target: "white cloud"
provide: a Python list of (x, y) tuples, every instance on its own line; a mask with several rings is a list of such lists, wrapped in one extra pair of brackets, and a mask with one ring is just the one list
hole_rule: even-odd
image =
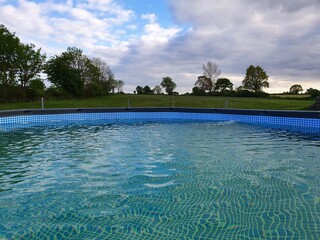
[(236, 1), (230, 0), (167, 0), (175, 23), (169, 24), (162, 24), (163, 17), (159, 12), (138, 14), (131, 9), (124, 8), (117, 0), (47, 0), (40, 3), (33, 0), (6, 1), (0, 0), (0, 21), (11, 31), (15, 32), (22, 41), (34, 43), (46, 51), (49, 56), (66, 50), (67, 46), (75, 46), (83, 49), (88, 56), (101, 57), (108, 62), (118, 78), (126, 82), (125, 91), (132, 92), (136, 85), (147, 85), (153, 87), (161, 82), (162, 77), (169, 76), (177, 83), (179, 92), (190, 92), (197, 77), (202, 74), (201, 65), (209, 59), (217, 63), (222, 71), (221, 76), (230, 78), (236, 86), (240, 85), (249, 64), (262, 66), (270, 76), (270, 91), (287, 91), (291, 85), (299, 83), (305, 88), (312, 87), (320, 89), (320, 70), (318, 60), (320, 56), (320, 0), (240, 0)]
[[(0, 5), (0, 21), (4, 23), (10, 30), (16, 32), (19, 37), (24, 41), (37, 43), (46, 50), (50, 48), (49, 53), (54, 49), (53, 45), (58, 46), (57, 52), (65, 50), (66, 46), (75, 45), (81, 48), (89, 48), (85, 50), (90, 52), (92, 47), (96, 45), (103, 45), (111, 46), (121, 39), (120, 31), (114, 27), (128, 22), (133, 16), (133, 12), (130, 10), (122, 9), (120, 5), (111, 0), (105, 1), (90, 0), (85, 2), (83, 1), (67, 1), (66, 4), (59, 3), (49, 0), (41, 3), (37, 3), (30, 0), (20, 0), (15, 4)], [(123, 30), (123, 34), (127, 33)]]
[(303, 0), (289, 1), (259, 1), (247, 0), (233, 1), (229, 0), (223, 1), (202, 0), (198, 1), (188, 0), (171, 0), (170, 4), (176, 20), (181, 24), (189, 24), (194, 27), (185, 37), (174, 44), (171, 49), (175, 49), (177, 54), (185, 57), (189, 56), (199, 62), (212, 59), (218, 63), (222, 69), (222, 74), (230, 74), (239, 78), (243, 77), (246, 69), (250, 64), (262, 66), (271, 77), (271, 91), (283, 86), (277, 80), (288, 83), (288, 89), (291, 83), (296, 83), (300, 78), (301, 83), (314, 84), (314, 87), (320, 88), (319, 76), (320, 72), (319, 65), (315, 59), (319, 59), (320, 53), (320, 15), (318, 14), (320, 10), (319, 1), (315, 0), (301, 1)]
[[(173, 0), (169, 2), (177, 23), (191, 26), (188, 31), (175, 31), (160, 44), (165, 31), (158, 30), (162, 26), (154, 21), (156, 15), (148, 14), (143, 15), (143, 19), (149, 20), (144, 29), (144, 34), (141, 38), (140, 45), (131, 46), (127, 56), (119, 63), (130, 65), (126, 68), (127, 74), (122, 71), (123, 78), (128, 78), (131, 85), (135, 82), (139, 85), (146, 83), (152, 86), (161, 82), (162, 77), (170, 75), (178, 86), (178, 91), (191, 91), (192, 87), (198, 76), (202, 74), (201, 65), (206, 61), (211, 60), (218, 63), (222, 71), (221, 77), (229, 77), (235, 86), (241, 86), (247, 67), (252, 64), (262, 66), (270, 76), (270, 89), (264, 89), (270, 92), (277, 92), (288, 91), (291, 85), (299, 83), (306, 89), (312, 87), (320, 89), (320, 74), (319, 63), (315, 60), (320, 58), (320, 28), (319, 1), (290, 1), (263, 1), (245, 0), (235, 1), (201, 0), (197, 1), (189, 0)], [(131, 77), (137, 72), (144, 72), (140, 77)], [(151, 46), (150, 50), (145, 46)]]
[(133, 18), (135, 13), (131, 10), (124, 9), (118, 4), (113, 0), (88, 0), (83, 3), (79, 3), (77, 6), (80, 8), (86, 9), (87, 10), (92, 11), (99, 16), (104, 16), (106, 12), (107, 18), (112, 24), (120, 25), (127, 22)]
[(150, 14), (151, 13), (147, 14), (143, 14), (142, 13), (141, 18), (147, 20), (151, 23), (155, 23), (157, 19), (156, 15), (154, 13)]
[(131, 24), (126, 27), (126, 28), (130, 30), (136, 30), (138, 28), (137, 25)]
[(141, 37), (142, 42), (147, 46), (159, 46), (159, 44), (163, 44), (168, 42), (171, 39), (177, 35), (181, 30), (181, 29), (173, 27), (171, 28), (163, 28), (157, 23), (151, 23), (144, 26), (144, 33)]
[(41, 7), (35, 3), (23, 0), (19, 0), (19, 6), (15, 7), (11, 5), (0, 6), (0, 21), (4, 23), (9, 29), (13, 28), (17, 33), (23, 36), (27, 39), (31, 38), (29, 36), (38, 34), (39, 38), (47, 38), (52, 31), (52, 27), (46, 24), (46, 17), (42, 15)]

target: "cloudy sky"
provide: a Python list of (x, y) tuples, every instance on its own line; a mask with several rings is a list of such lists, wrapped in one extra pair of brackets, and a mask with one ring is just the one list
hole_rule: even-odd
[(163, 77), (170, 76), (177, 85), (177, 91), (181, 93), (190, 92), (198, 76), (202, 74), (202, 64), (210, 60), (218, 64), (221, 70), (221, 77), (228, 77), (236, 87), (241, 85), (242, 80), (249, 65), (260, 65), (269, 75), (270, 88), (266, 90), (273, 93), (287, 91), (294, 84), (301, 84), (304, 90), (311, 87), (320, 89), (320, 0), (161, 0), (0, 0), (0, 24), (4, 24), (10, 31), (15, 33), (24, 43), (33, 43), (50, 57), (65, 50), (70, 46), (81, 48), (88, 57), (101, 57), (109, 64), (117, 79), (125, 81), (124, 92), (131, 92), (139, 85), (143, 86), (148, 85), (152, 88), (160, 83)]

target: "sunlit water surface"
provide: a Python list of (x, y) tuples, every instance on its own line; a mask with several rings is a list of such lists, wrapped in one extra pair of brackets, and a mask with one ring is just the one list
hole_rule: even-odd
[(156, 123), (39, 127), (26, 130), (0, 133), (0, 239), (217, 239), (320, 239), (320, 141), (318, 136), (302, 135), (232, 122), (202, 122)]

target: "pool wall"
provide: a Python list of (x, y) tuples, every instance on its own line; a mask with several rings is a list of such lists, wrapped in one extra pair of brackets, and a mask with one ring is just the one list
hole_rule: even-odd
[(320, 111), (286, 111), (264, 110), (250, 110), (228, 109), (187, 108), (91, 108), (79, 109), (40, 109), (14, 110), (0, 111), (0, 131), (5, 131), (30, 127), (62, 124), (67, 123), (97, 121), (103, 121), (107, 123), (111, 123), (141, 121), (158, 121), (162, 120), (171, 121), (187, 120), (200, 121), (235, 121), (243, 123), (268, 126), (284, 129), (291, 129), (305, 132), (320, 133)]

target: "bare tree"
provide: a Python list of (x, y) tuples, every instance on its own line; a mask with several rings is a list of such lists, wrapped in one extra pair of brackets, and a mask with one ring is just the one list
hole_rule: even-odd
[(162, 90), (160, 86), (158, 85), (157, 84), (153, 90), (154, 94), (162, 94)]
[(203, 75), (207, 78), (209, 79), (209, 84), (208, 88), (209, 92), (211, 92), (213, 91), (216, 78), (220, 75), (221, 72), (218, 65), (217, 64), (212, 62), (213, 61), (208, 61), (205, 65), (204, 63), (202, 67), (203, 69)]
[(102, 78), (101, 81), (105, 81), (105, 82), (112, 78), (114, 78), (114, 75), (111, 70), (109, 65), (103, 59), (99, 58), (92, 58), (92, 63), (97, 67), (98, 67), (102, 74)]
[(116, 80), (116, 86), (118, 93), (122, 92), (122, 89), (125, 84), (125, 82), (121, 80)]
[(99, 70), (100, 74), (100, 78), (99, 80), (101, 83), (104, 91), (108, 93), (110, 92), (114, 93), (115, 87), (116, 89), (117, 82), (114, 78), (114, 75), (111, 70), (109, 64), (108, 66), (107, 62), (100, 58), (92, 58), (91, 60), (94, 66), (96, 66)]

